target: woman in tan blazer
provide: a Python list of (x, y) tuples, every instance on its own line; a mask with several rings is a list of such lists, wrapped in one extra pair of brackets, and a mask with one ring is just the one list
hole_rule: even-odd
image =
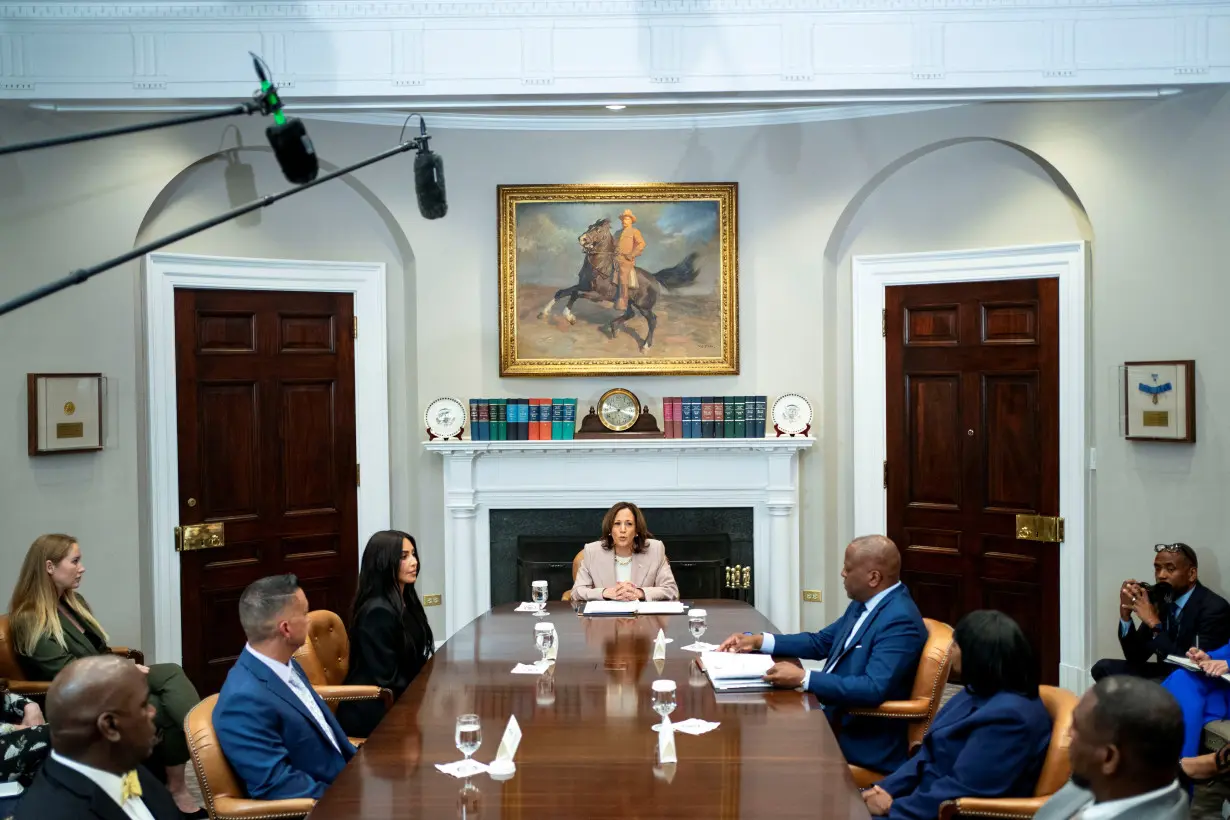
[(581, 600), (658, 601), (674, 601), (680, 596), (662, 541), (653, 538), (647, 528), (643, 514), (637, 506), (629, 502), (618, 502), (604, 515), (602, 539), (585, 545), (583, 560), (572, 590), (572, 598)]

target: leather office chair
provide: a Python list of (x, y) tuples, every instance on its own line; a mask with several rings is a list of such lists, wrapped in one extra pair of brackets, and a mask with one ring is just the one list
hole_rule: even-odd
[(193, 766), (210, 820), (260, 820), (276, 818), (301, 818), (307, 815), (315, 805), (315, 800), (308, 798), (273, 800), (256, 800), (245, 797), (244, 790), (224, 756), (213, 727), (212, 718), (218, 695), (210, 695), (192, 709), (184, 720)]
[[(13, 642), (9, 617), (6, 613), (0, 616), (0, 677), (9, 680), (9, 691), (32, 699), (43, 700), (50, 685), (50, 681), (37, 681), (29, 680), (19, 661), (16, 648)], [(126, 647), (110, 647), (113, 653), (132, 660), (138, 664), (144, 665), (144, 657), (142, 652)]]
[(308, 613), (309, 624), (307, 640), (294, 656), (301, 666), (313, 687), (334, 713), (339, 703), (356, 700), (382, 699), (386, 710), (392, 707), (393, 695), (391, 690), (372, 685), (343, 685), (349, 670), (349, 657), (350, 647), (347, 632), (339, 616), (329, 610), (315, 610)]
[[(575, 556), (572, 563), (572, 577), (574, 584), (584, 557), (584, 550), (580, 550)], [(562, 596), (562, 601), (571, 601), (571, 590), (566, 590)]]
[[(909, 721), (908, 742), (911, 755), (915, 752), (938, 711), (951, 669), (951, 648), (953, 640), (953, 630), (951, 626), (932, 619), (924, 619), (928, 635), (917, 669), (909, 700), (887, 701), (875, 708), (847, 710), (847, 714)], [(858, 787), (864, 788), (878, 782), (884, 775), (850, 764), (851, 773)]]
[(1050, 686), (1039, 686), (1039, 694), (1054, 723), (1050, 743), (1032, 798), (993, 798), (965, 797), (944, 802), (939, 809), (939, 820), (954, 820), (958, 817), (978, 817), (1014, 820), (1028, 820), (1057, 791), (1067, 782), (1071, 775), (1068, 753), (1069, 735), (1074, 710), (1078, 702), (1077, 696), (1066, 690)]

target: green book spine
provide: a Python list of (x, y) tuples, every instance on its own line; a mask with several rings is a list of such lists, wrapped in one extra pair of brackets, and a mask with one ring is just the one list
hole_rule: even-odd
[(551, 398), (551, 436), (552, 440), (561, 440), (564, 438), (563, 433), (563, 400), (558, 398)]
[(734, 400), (733, 396), (723, 396), (724, 410), (724, 432), (726, 438), (732, 438), (736, 437), (736, 414)]
[(742, 438), (748, 436), (746, 421), (746, 396), (734, 396), (735, 428), (735, 437)]
[(494, 420), (495, 434), (492, 440), (502, 441), (507, 440), (507, 408), (506, 399), (493, 399)]

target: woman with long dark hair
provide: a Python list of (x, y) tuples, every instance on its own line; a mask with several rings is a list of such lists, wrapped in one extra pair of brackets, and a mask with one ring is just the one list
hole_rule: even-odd
[(643, 513), (634, 503), (623, 501), (615, 504), (605, 514), (602, 524), (602, 539), (584, 545), (584, 556), (571, 593), (574, 600), (662, 601), (678, 601), (679, 591), (667, 558), (664, 544), (649, 532)]
[(952, 670), (960, 675), (966, 687), (940, 709), (917, 754), (875, 786), (862, 793), (871, 815), (904, 820), (934, 820), (943, 801), (968, 796), (993, 798), (1032, 796), (1050, 740), (1053, 722), (1038, 693), (1038, 673), (1034, 653), (1015, 620), (996, 610), (977, 610), (962, 618), (953, 631)]
[[(351, 665), (344, 683), (352, 685), (374, 685), (390, 689), (399, 698), (434, 652), (434, 637), (423, 607), (414, 586), (421, 566), (414, 537), (405, 532), (386, 530), (372, 534), (364, 550), (349, 631)], [(336, 717), (350, 737), (368, 737), (384, 716), (384, 706), (377, 700), (340, 703)]]

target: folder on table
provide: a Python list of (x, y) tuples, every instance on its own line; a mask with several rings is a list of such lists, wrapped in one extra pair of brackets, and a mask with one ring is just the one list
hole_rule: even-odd
[(775, 663), (771, 655), (716, 652), (702, 653), (701, 664), (716, 691), (767, 689), (772, 688), (772, 684), (764, 681), (763, 677)]

